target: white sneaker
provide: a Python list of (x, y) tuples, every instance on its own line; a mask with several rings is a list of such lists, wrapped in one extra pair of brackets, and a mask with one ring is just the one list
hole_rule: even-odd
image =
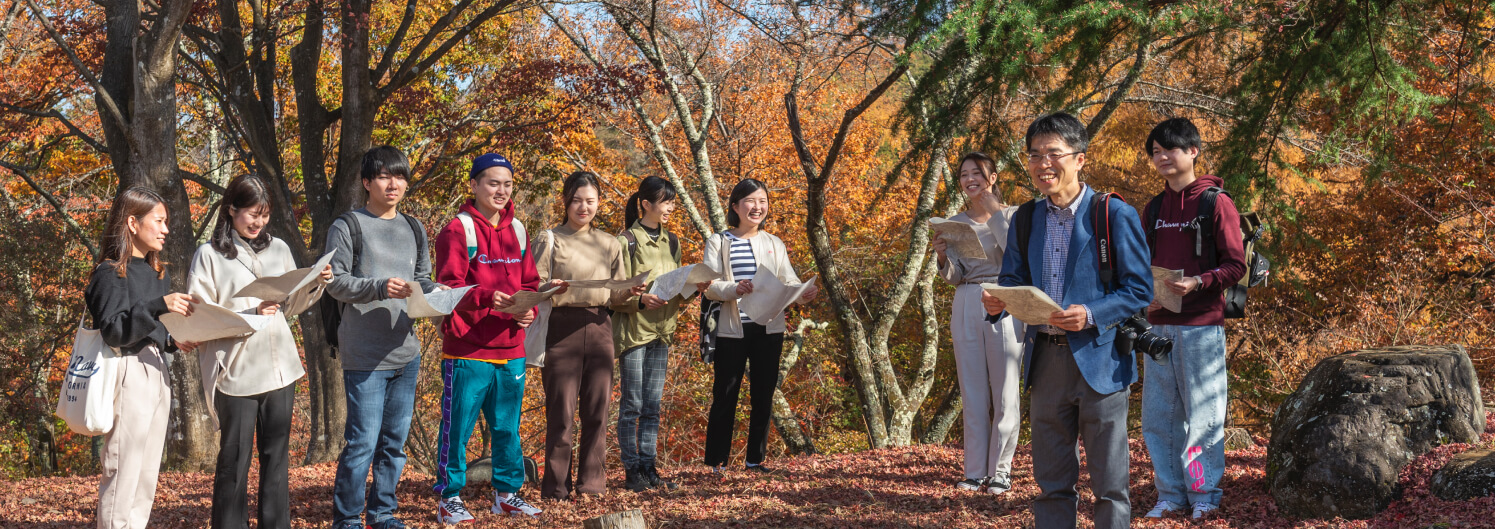
[(1196, 521), (1202, 520), (1208, 516), (1213, 512), (1218, 510), (1220, 506), (1202, 502), (1193, 503), (1193, 508), (1191, 516), (1191, 520)]
[(1144, 518), (1159, 519), (1171, 514), (1178, 513), (1182, 513), (1186, 507), (1166, 500), (1160, 500), (1153, 508), (1144, 515)]
[(475, 519), (466, 508), (460, 496), (452, 496), (454, 497), (445, 498), (438, 500), (438, 507), (437, 518), (439, 523), (448, 525), (471, 521)]
[(544, 511), (526, 502), (516, 494), (512, 494), (507, 498), (500, 497), (499, 493), (495, 492), (495, 500), (492, 512), (496, 514), (509, 514), (517, 516), (523, 515), (524, 516), (535, 517)]

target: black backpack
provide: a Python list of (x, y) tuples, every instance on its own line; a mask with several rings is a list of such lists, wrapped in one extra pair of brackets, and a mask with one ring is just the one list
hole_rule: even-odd
[[(339, 347), (338, 330), (346, 304), (328, 295), (324, 295), (319, 302), (320, 306), (320, 313), (326, 341), (331, 347), (331, 356), (335, 358)], [(338, 217), (347, 227), (352, 247), (352, 263), (348, 272), (356, 276), (359, 272), (363, 242), (361, 227), (356, 218), (356, 213), (350, 211)], [(402, 213), (399, 215), (406, 220), (415, 236), (418, 252), (425, 252), (427, 241), (426, 234), (415, 218)]]
[[(1269, 275), (1270, 261), (1255, 250), (1254, 243), (1260, 239), (1265, 227), (1254, 212), (1239, 212), (1246, 268), (1246, 273), (1239, 282), (1226, 288), (1224, 295), (1225, 302), (1224, 317), (1233, 319), (1246, 317), (1245, 308), (1248, 288), (1265, 284)], [(1194, 257), (1206, 259), (1205, 270), (1212, 270), (1219, 266), (1213, 219), (1217, 198), (1220, 194), (1231, 195), (1219, 187), (1211, 186), (1202, 193), (1199, 199), (1196, 218), (1186, 227), (1195, 231)], [(1156, 222), (1159, 217), (1164, 194), (1160, 193), (1149, 202), (1144, 215), (1144, 228), (1150, 248), (1156, 247)]]

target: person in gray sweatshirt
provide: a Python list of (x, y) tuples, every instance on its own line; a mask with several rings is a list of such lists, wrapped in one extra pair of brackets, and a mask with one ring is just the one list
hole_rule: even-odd
[[(361, 179), (368, 196), (366, 206), (334, 221), (329, 231), (325, 249), (337, 252), (331, 262), (334, 277), (326, 293), (345, 304), (337, 333), (347, 400), (346, 445), (339, 458), (334, 487), (334, 529), (364, 529), (364, 518), (369, 529), (401, 529), (407, 526), (393, 515), (397, 505), (395, 492), (406, 458), (403, 447), (409, 432), (420, 365), (420, 343), (406, 310), (406, 300), (417, 287), (425, 294), (441, 288), (431, 278), (431, 266), (425, 229), (418, 221), (396, 211), (407, 190), (410, 170), (406, 157), (394, 147), (382, 146), (367, 151), (362, 160)], [(366, 481), (373, 468), (372, 491), (366, 491)], [(359, 238), (361, 251), (354, 255), (354, 236)]]

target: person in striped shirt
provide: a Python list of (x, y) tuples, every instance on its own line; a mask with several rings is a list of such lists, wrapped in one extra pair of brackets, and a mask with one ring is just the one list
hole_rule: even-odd
[[(761, 230), (769, 214), (769, 199), (766, 186), (756, 179), (744, 179), (735, 186), (729, 198), (727, 222), (731, 229), (712, 235), (704, 245), (702, 262), (726, 271), (725, 278), (705, 285), (704, 296), (723, 302), (714, 363), (713, 399), (709, 414), (704, 462), (715, 471), (724, 471), (730, 455), (737, 405), (742, 379), (750, 363), (751, 408), (746, 458), (746, 470), (767, 473), (768, 469), (763, 466), (773, 394), (778, 382), (779, 363), (784, 340), (785, 320), (781, 315), (764, 325), (753, 321), (737, 307), (737, 300), (753, 292), (753, 278), (763, 271), (771, 273), (787, 286), (801, 283), (790, 262), (785, 245), (778, 237)], [(803, 303), (813, 299), (819, 289), (811, 286), (797, 302)]]

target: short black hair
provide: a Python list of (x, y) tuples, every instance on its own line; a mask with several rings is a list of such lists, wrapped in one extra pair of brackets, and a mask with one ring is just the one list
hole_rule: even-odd
[(400, 176), (407, 179), (410, 177), (410, 167), (407, 157), (399, 150), (389, 145), (382, 145), (368, 150), (363, 157), (360, 175), (363, 180), (371, 180), (384, 173)]
[(1144, 154), (1151, 156), (1154, 144), (1166, 150), (1194, 147), (1202, 151), (1203, 147), (1198, 129), (1188, 118), (1170, 118), (1155, 126), (1147, 137), (1144, 146)]
[[(730, 227), (738, 227), (741, 219), (732, 208), (740, 201), (750, 195), (759, 190), (763, 190), (766, 194), (768, 191), (766, 184), (759, 180), (751, 178), (745, 178), (736, 184), (729, 196), (727, 218), (727, 225)], [(761, 224), (766, 224), (768, 220), (767, 215)]]
[(1038, 136), (1052, 134), (1057, 136), (1077, 152), (1086, 152), (1088, 148), (1089, 137), (1085, 127), (1076, 117), (1064, 112), (1057, 112), (1040, 117), (1028, 127), (1025, 138), (1025, 149), (1031, 149), (1033, 140)]

